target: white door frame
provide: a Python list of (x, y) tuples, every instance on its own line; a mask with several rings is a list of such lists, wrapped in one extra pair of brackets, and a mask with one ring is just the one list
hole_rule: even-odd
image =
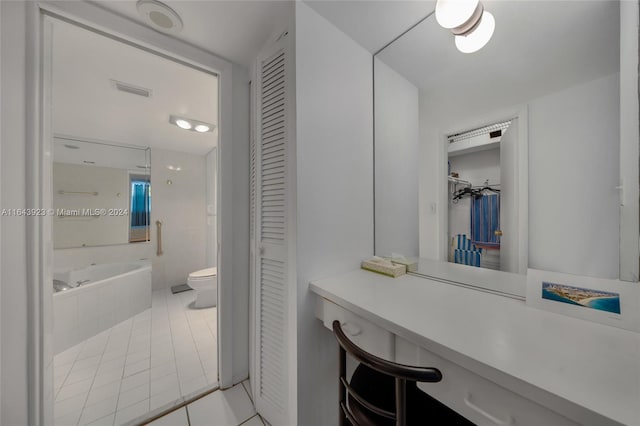
[[(47, 44), (52, 39), (44, 30), (44, 16), (48, 15), (80, 26), (172, 60), (219, 75), (219, 107), (218, 128), (219, 133), (217, 211), (218, 249), (218, 371), (220, 388), (227, 388), (233, 385), (232, 282), (232, 251), (233, 247), (232, 220), (232, 132), (232, 64), (212, 54), (85, 2), (70, 2), (52, 3), (35, 1), (27, 3), (27, 117), (36, 117), (27, 126), (27, 160), (32, 167), (27, 167), (27, 208), (49, 208), (51, 197), (51, 176), (45, 172), (51, 164), (50, 140), (52, 136), (48, 111), (44, 106), (48, 99), (46, 89), (51, 87), (51, 72), (43, 67), (47, 65), (45, 58)], [(34, 217), (27, 224), (28, 350), (28, 378), (29, 424), (38, 425), (53, 424), (53, 349), (51, 328), (52, 318), (50, 295), (45, 285), (52, 280), (53, 247), (50, 232), (50, 217)]]

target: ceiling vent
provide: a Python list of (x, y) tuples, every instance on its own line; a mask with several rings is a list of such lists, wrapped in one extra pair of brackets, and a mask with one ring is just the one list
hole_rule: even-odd
[(450, 156), (460, 155), (489, 149), (498, 148), (503, 134), (508, 128), (512, 120), (508, 120), (479, 128), (447, 136), (448, 144), (448, 152)]
[(112, 85), (119, 91), (128, 93), (148, 98), (152, 97), (152, 90), (115, 80), (111, 80)]

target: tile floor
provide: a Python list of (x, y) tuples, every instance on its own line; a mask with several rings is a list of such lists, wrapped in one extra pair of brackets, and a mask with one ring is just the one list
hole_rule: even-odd
[(266, 424), (256, 412), (250, 394), (249, 382), (247, 381), (223, 391), (218, 390), (184, 407), (154, 421), (149, 426), (237, 426), (262, 426)]
[(151, 308), (55, 356), (54, 361), (54, 372), (55, 400), (54, 413), (56, 426), (97, 425), (120, 425), (193, 392), (217, 385), (217, 308), (191, 309), (196, 292), (188, 291), (174, 295), (168, 290), (153, 291)]

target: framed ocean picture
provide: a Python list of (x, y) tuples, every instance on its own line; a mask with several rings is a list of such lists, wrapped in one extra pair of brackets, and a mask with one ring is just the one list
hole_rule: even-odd
[(640, 331), (640, 285), (636, 283), (625, 282), (621, 280), (590, 277), (532, 269), (527, 270), (526, 304), (532, 307), (586, 320), (635, 331)]
[(617, 314), (621, 314), (620, 301), (620, 293), (596, 290), (565, 285), (543, 281), (542, 284), (542, 298), (544, 299), (581, 306), (588, 308), (600, 310)]

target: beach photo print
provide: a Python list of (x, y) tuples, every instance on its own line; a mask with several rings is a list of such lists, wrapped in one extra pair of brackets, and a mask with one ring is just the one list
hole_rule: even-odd
[(572, 317), (638, 332), (640, 331), (640, 294), (637, 283), (626, 282), (615, 279), (583, 276), (528, 268), (527, 272), (526, 295), (525, 304), (530, 307)]
[(571, 286), (542, 281), (542, 298), (548, 300), (570, 304), (617, 314), (621, 314), (620, 299), (620, 294), (618, 293)]

